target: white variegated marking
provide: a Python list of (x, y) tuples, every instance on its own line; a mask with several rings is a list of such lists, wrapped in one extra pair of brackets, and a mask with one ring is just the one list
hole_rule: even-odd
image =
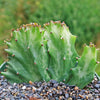
[(64, 39), (68, 41), (66, 42), (68, 46), (69, 58), (70, 59), (72, 58), (69, 56), (72, 56), (71, 45), (70, 41), (71, 37), (71, 33), (66, 29), (66, 26), (64, 26), (64, 28), (62, 32), (62, 37), (66, 38), (67, 39)]
[[(85, 59), (84, 65), (83, 68), (84, 68), (82, 73), (82, 70), (81, 72), (79, 67), (79, 69), (78, 72), (79, 70), (78, 74), (80, 77), (80, 78), (84, 77), (86, 71), (89, 66), (89, 65), (91, 61), (94, 57), (93, 53), (92, 53), (91, 49), (88, 49), (88, 53), (86, 55), (84, 59)], [(80, 65), (80, 67), (81, 67), (81, 66)]]

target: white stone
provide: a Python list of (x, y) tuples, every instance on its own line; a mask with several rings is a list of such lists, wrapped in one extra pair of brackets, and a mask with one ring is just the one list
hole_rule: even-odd
[(23, 86), (22, 88), (23, 90), (26, 89), (26, 86)]

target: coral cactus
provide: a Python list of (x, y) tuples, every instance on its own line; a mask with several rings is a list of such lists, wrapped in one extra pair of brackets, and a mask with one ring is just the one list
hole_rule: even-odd
[(11, 37), (12, 35), (12, 38), (10, 42), (6, 42), (8, 46), (8, 49), (6, 49), (6, 53), (7, 51), (9, 55), (9, 61), (6, 62), (7, 71), (5, 72), (1, 72), (1, 74), (5, 76), (11, 83), (16, 82), (20, 83), (21, 82), (37, 81), (39, 81), (43, 80), (48, 81), (52, 79), (59, 81), (63, 81), (66, 83), (73, 84), (78, 86), (82, 88), (86, 85), (93, 80), (97, 63), (96, 62), (97, 50), (93, 44), (90, 44), (90, 46), (86, 46), (84, 47), (84, 51), (81, 57), (80, 58), (75, 49), (75, 44), (76, 36), (72, 35), (67, 27), (64, 22), (62, 23), (59, 21), (54, 22), (52, 21), (49, 23), (44, 24), (44, 28), (40, 28), (42, 27), (36, 23), (28, 24), (24, 25), (18, 29), (13, 31)]

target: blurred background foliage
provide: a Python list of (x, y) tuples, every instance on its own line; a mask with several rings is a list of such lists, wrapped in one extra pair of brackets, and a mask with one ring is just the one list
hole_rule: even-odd
[[(80, 55), (83, 49), (83, 45), (84, 43), (89, 44), (89, 42), (92, 42), (96, 44), (98, 49), (99, 46), (100, 48), (100, 0), (0, 0), (0, 63), (2, 63), (5, 59), (7, 54), (4, 52), (4, 48), (7, 48), (4, 42), (2, 41), (5, 39), (10, 38), (11, 29), (13, 28), (17, 29), (16, 28), (23, 24), (34, 22), (36, 22), (40, 24), (43, 24), (51, 20), (59, 20), (63, 21), (68, 25), (70, 30), (72, 34), (74, 34), (78, 36), (76, 43), (76, 48)], [(100, 66), (99, 64), (96, 70), (99, 74), (100, 76)], [(98, 60), (100, 60), (100, 50), (98, 53)]]

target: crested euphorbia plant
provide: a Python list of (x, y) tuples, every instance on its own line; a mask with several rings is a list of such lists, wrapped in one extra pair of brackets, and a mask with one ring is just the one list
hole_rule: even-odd
[(43, 80), (48, 81), (52, 79), (59, 81), (57, 82), (63, 81), (71, 85), (76, 85), (82, 88), (92, 81), (94, 77), (95, 71), (96, 66), (98, 62), (96, 61), (97, 55), (97, 50), (94, 45), (91, 42), (89, 46), (85, 45), (83, 53), (81, 57), (77, 54), (77, 53), (75, 49), (75, 44), (76, 36), (72, 35), (69, 30), (69, 29), (64, 22), (62, 24), (59, 20), (55, 22), (51, 21), (50, 23), (46, 23), (42, 29), (41, 26), (36, 23), (28, 24), (24, 25), (18, 29), (13, 31), (11, 35), (12, 37), (10, 41), (6, 42), (8, 46), (8, 49), (6, 49), (7, 54), (8, 52), (9, 61), (5, 62), (7, 63), (1, 66), (6, 66), (7, 71), (5, 72), (1, 72), (1, 74), (5, 76), (11, 83), (15, 82), (19, 83), (23, 82), (36, 81), (41, 81)]

